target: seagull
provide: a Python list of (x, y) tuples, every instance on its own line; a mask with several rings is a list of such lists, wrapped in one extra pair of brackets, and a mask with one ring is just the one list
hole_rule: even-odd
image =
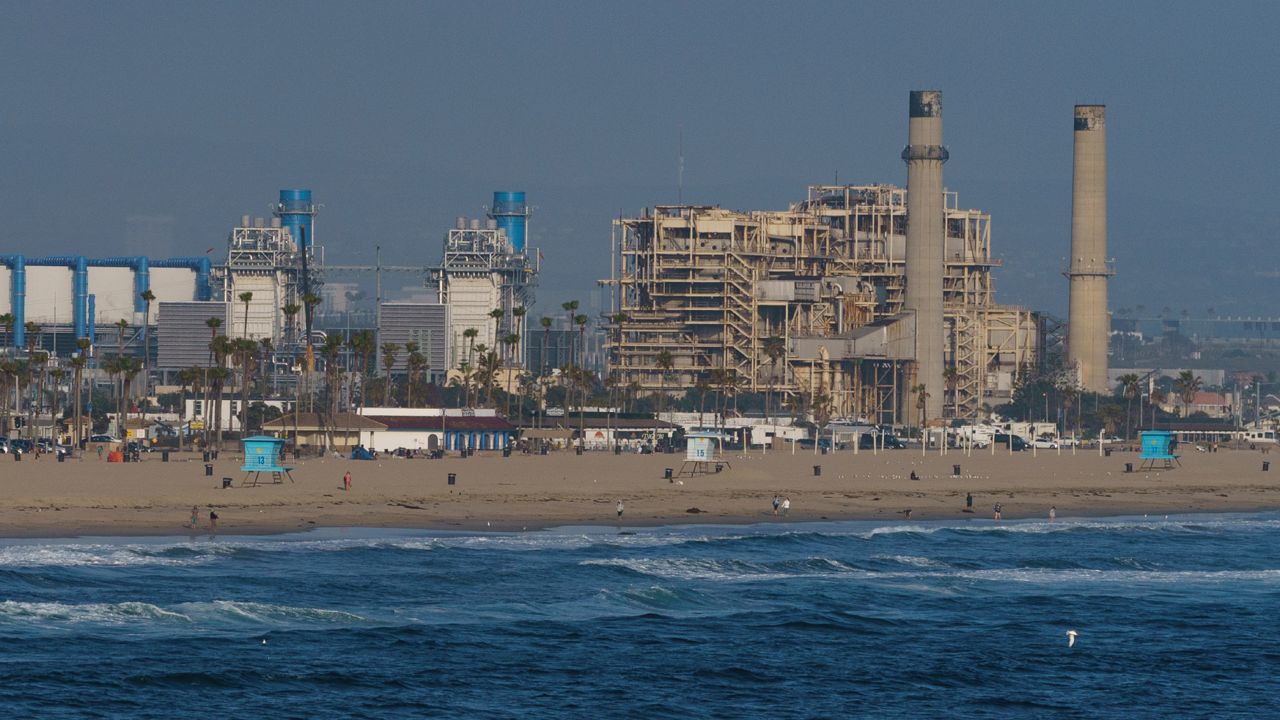
[(262, 645), (266, 645), (267, 643), (267, 641), (264, 637), (261, 642)]
[(1078, 633), (1074, 630), (1067, 630), (1066, 634), (1068, 638), (1068, 646), (1069, 648), (1074, 646)]

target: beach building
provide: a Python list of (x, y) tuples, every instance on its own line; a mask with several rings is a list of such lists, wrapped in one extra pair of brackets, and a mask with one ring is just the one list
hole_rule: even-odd
[(500, 450), (511, 446), (518, 429), (491, 409), (410, 408), (367, 407), (360, 410), (362, 416), (383, 426), (381, 430), (371, 435), (365, 445), (368, 449), (380, 451), (411, 450), (422, 451), (471, 449), (478, 450)]
[(308, 413), (287, 414), (262, 424), (262, 432), (278, 438), (297, 439), (297, 448), (330, 448), (341, 451), (348, 451), (359, 444), (370, 448), (376, 434), (386, 429), (384, 424), (354, 413), (339, 413), (335, 415), (307, 412)]

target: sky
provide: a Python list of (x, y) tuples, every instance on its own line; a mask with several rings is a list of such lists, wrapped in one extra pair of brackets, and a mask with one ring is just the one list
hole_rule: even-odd
[(545, 257), (535, 313), (553, 314), (565, 299), (604, 310), (596, 279), (608, 275), (611, 219), (676, 199), (679, 138), (683, 137), (683, 199), (737, 209), (781, 209), (805, 196), (807, 184), (833, 182), (904, 184), (908, 91), (935, 88), (943, 92), (944, 139), (951, 152), (943, 180), (964, 205), (991, 213), (998, 300), (1066, 316), (1067, 282), (1061, 275), (1069, 249), (1073, 105), (1108, 105), (1109, 245), (1119, 271), (1111, 286), (1111, 309), (1279, 316), (1280, 143), (1280, 3), (464, 2), (2, 2), (0, 11), (0, 253), (180, 256), (223, 253), (227, 234), (242, 214), (265, 215), (281, 187), (309, 187), (323, 207), (315, 231), (330, 264), (372, 264), (376, 245), (388, 265), (427, 265), (438, 261), (444, 233), (458, 215), (481, 216), (494, 190), (525, 190), (534, 209), (529, 240)]

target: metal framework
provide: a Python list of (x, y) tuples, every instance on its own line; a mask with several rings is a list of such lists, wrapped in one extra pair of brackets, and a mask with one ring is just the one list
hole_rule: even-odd
[[(733, 211), (706, 205), (657, 206), (640, 217), (614, 220), (611, 278), (612, 313), (626, 319), (611, 323), (608, 349), (609, 367), (623, 383), (637, 382), (647, 390), (687, 388), (716, 369), (742, 390), (759, 393), (771, 389), (838, 416), (854, 416), (882, 422), (902, 422), (915, 416), (909, 389), (913, 375), (914, 327), (911, 315), (902, 313), (905, 290), (906, 190), (890, 185), (811, 185), (807, 199), (783, 211)], [(960, 206), (953, 191), (943, 195), (946, 220), (944, 295), (947, 367), (956, 369), (944, 393), (948, 417), (974, 417), (987, 405), (1006, 401), (1020, 376), (1039, 363), (1038, 318), (1026, 309), (995, 304), (991, 270), (1001, 263), (990, 254), (990, 215)], [(776, 363), (768, 352), (780, 337), (783, 350)], [(659, 368), (659, 355), (671, 353), (671, 370)]]

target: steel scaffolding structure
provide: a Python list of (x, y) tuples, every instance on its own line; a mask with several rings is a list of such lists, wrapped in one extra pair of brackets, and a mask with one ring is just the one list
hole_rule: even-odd
[[(611, 278), (613, 316), (609, 336), (609, 367), (623, 383), (637, 382), (648, 391), (687, 388), (716, 370), (718, 379), (750, 392), (776, 391), (827, 414), (901, 423), (913, 417), (914, 319), (903, 307), (905, 291), (906, 190), (890, 185), (819, 185), (809, 187), (807, 199), (783, 211), (733, 211), (706, 205), (657, 206), (640, 217), (614, 220)], [(926, 390), (944, 393), (948, 417), (974, 417), (987, 406), (1006, 401), (1021, 375), (1039, 364), (1038, 317), (1025, 309), (995, 304), (991, 271), (1001, 263), (990, 254), (990, 215), (959, 207), (956, 193), (946, 192), (944, 302), (948, 387)], [(665, 353), (671, 353), (670, 369), (659, 367)]]

